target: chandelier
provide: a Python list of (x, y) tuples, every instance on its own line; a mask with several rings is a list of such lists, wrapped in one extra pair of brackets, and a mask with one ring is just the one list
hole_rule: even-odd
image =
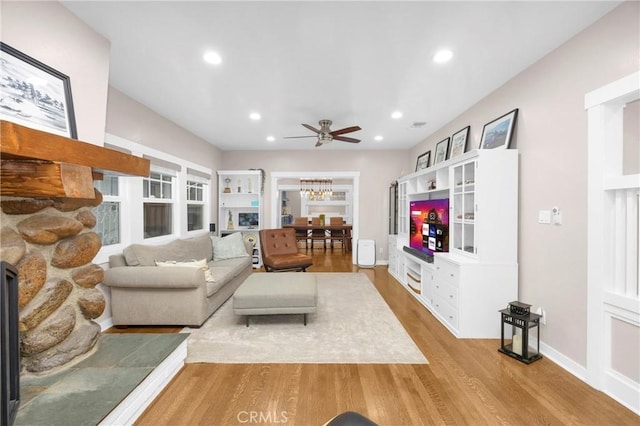
[(300, 179), (300, 193), (301, 197), (305, 197), (309, 200), (325, 200), (325, 198), (329, 198), (333, 195), (332, 186), (332, 179)]

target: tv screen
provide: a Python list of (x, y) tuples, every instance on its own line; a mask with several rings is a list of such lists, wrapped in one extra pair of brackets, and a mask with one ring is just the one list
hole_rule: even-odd
[(443, 252), (448, 252), (449, 244), (449, 199), (435, 199), (431, 200), (419, 200), (410, 202), (410, 237), (410, 247), (432, 257), (434, 253)]
[(246, 227), (257, 227), (259, 224), (259, 216), (257, 212), (251, 213), (241, 213), (243, 212), (239, 213), (239, 226)]

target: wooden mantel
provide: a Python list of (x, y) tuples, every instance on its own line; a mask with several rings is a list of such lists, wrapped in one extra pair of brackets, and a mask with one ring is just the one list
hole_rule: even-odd
[(106, 173), (122, 175), (149, 176), (150, 165), (149, 160), (81, 141), (29, 128), (10, 122), (0, 120), (0, 195), (27, 197), (49, 197), (94, 198), (93, 179)]

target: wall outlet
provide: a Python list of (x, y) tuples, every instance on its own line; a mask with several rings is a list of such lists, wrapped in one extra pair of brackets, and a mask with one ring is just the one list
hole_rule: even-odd
[(546, 312), (542, 307), (538, 307), (537, 311), (536, 309), (536, 314), (541, 315), (542, 315), (542, 318), (540, 318), (540, 324), (545, 325), (546, 325)]
[(383, 249), (381, 246), (379, 249), (379, 253), (382, 254), (383, 254)]

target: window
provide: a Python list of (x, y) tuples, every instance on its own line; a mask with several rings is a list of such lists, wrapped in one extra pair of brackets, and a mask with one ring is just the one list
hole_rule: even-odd
[(94, 230), (102, 239), (102, 247), (94, 260), (97, 264), (108, 263), (110, 255), (119, 253), (130, 244), (139, 243), (162, 244), (176, 238), (185, 238), (205, 232), (210, 220), (210, 212), (211, 170), (206, 167), (155, 149), (107, 133), (105, 140), (105, 147), (148, 159), (151, 165), (149, 176), (105, 176), (104, 180), (94, 182), (95, 186), (103, 195), (103, 203), (92, 210), (98, 222)]
[(187, 180), (187, 230), (190, 231), (204, 229), (205, 190), (207, 186), (205, 183), (192, 180)]
[(96, 225), (93, 230), (100, 236), (103, 246), (112, 245), (117, 244), (121, 242), (121, 229), (120, 225), (121, 205), (119, 186), (119, 181), (117, 176), (104, 176), (103, 180), (94, 182), (95, 188), (103, 194), (103, 203), (92, 210), (96, 218)]
[(144, 238), (149, 238), (166, 235), (173, 234), (173, 216), (174, 196), (173, 192), (174, 176), (164, 173), (151, 171), (149, 178), (143, 179), (143, 218)]

